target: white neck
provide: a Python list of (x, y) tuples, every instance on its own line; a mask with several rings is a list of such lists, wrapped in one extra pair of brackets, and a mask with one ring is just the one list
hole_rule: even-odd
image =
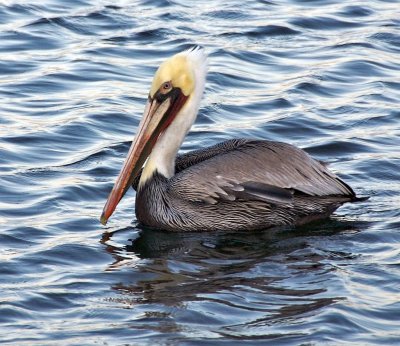
[(191, 59), (195, 78), (195, 87), (185, 104), (172, 122), (164, 132), (159, 137), (143, 169), (140, 181), (139, 186), (143, 185), (153, 174), (156, 171), (167, 178), (171, 178), (175, 173), (175, 159), (178, 151), (185, 137), (195, 120), (197, 116), (200, 103), (204, 91), (206, 72), (206, 57), (203, 50), (196, 50), (188, 53)]

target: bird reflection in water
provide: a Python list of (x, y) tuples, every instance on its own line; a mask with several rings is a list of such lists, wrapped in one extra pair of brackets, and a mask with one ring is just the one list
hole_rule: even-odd
[[(327, 246), (327, 241), (334, 243), (338, 234), (357, 232), (365, 226), (353, 222), (334, 220), (293, 229), (280, 229), (256, 232), (214, 233), (174, 233), (151, 230), (138, 230), (137, 238), (129, 241), (129, 245), (119, 246), (112, 242), (113, 234), (105, 234), (102, 241), (116, 261), (110, 265), (109, 270), (133, 269), (128, 282), (118, 282), (111, 287), (120, 293), (119, 302), (125, 306), (136, 307), (142, 304), (155, 304), (155, 314), (175, 314), (177, 309), (192, 310), (192, 304), (206, 304), (210, 303), (251, 314), (251, 317), (243, 323), (248, 327), (290, 320), (307, 313), (311, 313), (345, 298), (337, 295), (333, 285), (336, 268), (332, 263), (350, 260), (355, 257), (350, 253), (330, 250), (333, 246)], [(239, 319), (238, 327), (243, 324)], [(132, 229), (123, 229), (129, 231), (132, 235)], [(230, 324), (229, 328), (236, 328)]]

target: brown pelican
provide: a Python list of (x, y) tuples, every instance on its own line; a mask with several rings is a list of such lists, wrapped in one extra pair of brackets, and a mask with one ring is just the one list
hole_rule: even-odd
[(207, 58), (203, 49), (198, 48), (176, 54), (161, 64), (154, 77), (142, 120), (125, 162), (105, 205), (100, 221), (105, 224), (130, 186), (136, 188), (136, 215), (139, 222), (150, 227), (173, 231), (248, 230), (263, 229), (273, 226), (302, 224), (309, 221), (327, 217), (345, 202), (360, 200), (348, 185), (327, 169), (325, 164), (310, 157), (305, 151), (285, 143), (262, 140), (234, 139), (216, 145), (177, 156), (178, 151), (186, 135), (196, 118), (204, 89), (207, 66)]

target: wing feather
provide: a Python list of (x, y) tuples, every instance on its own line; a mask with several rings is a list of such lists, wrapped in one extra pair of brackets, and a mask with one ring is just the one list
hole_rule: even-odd
[(223, 142), (216, 146), (187, 154), (177, 158), (177, 168), (180, 164), (182, 169), (178, 169), (176, 175), (170, 179), (169, 186), (172, 192), (187, 200), (204, 202), (214, 204), (222, 200), (249, 199), (258, 199), (278, 204), (283, 203), (291, 203), (294, 191), (313, 196), (345, 196), (354, 197), (355, 195), (351, 188), (327, 169), (326, 165), (312, 158), (304, 151), (292, 145), (280, 142), (248, 140), (243, 139)]

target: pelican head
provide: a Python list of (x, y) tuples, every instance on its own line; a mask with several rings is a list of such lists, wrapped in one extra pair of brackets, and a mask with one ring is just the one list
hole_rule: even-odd
[(154, 76), (142, 119), (124, 164), (104, 207), (100, 222), (105, 225), (120, 201), (138, 174), (141, 168), (145, 165), (140, 181), (141, 186), (157, 171), (168, 178), (174, 174), (175, 156), (186, 134), (189, 130), (195, 119), (198, 111), (200, 100), (204, 90), (205, 78), (207, 66), (205, 53), (203, 49), (195, 48), (177, 54), (162, 63)]

